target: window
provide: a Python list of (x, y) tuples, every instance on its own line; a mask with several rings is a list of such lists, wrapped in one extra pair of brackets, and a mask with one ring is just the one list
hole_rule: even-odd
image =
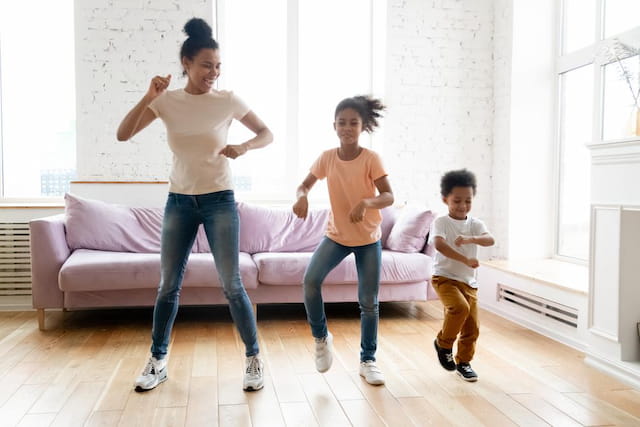
[(47, 0), (36, 0), (28, 2), (0, 2), (0, 198), (39, 198), (49, 196), (61, 196), (68, 188), (69, 181), (75, 176), (75, 108), (74, 15), (73, 10), (74, 2), (69, 0), (52, 2)]
[[(267, 2), (260, 0), (217, 0), (217, 35), (221, 45), (223, 69), (220, 87), (234, 90), (258, 114), (274, 133), (274, 143), (259, 153), (233, 163), (237, 192), (243, 193), (243, 199), (290, 200), (297, 186), (307, 174), (312, 163), (323, 150), (337, 146), (338, 141), (333, 129), (334, 106), (345, 97), (373, 92), (373, 34), (374, 0), (328, 0), (321, 2), (283, 0)], [(230, 141), (240, 142), (251, 135), (243, 126), (233, 126), (229, 134)], [(309, 197), (326, 200), (325, 185), (317, 185)], [(365, 133), (360, 142), (366, 146), (372, 143)]]
[(557, 254), (586, 260), (588, 256), (589, 238), (590, 190), (589, 180), (590, 172), (590, 154), (586, 146), (591, 141), (592, 127), (592, 103), (584, 103), (584, 89), (593, 87), (593, 65), (589, 64), (578, 69), (569, 71), (561, 75), (561, 98), (559, 192), (558, 244)]
[(556, 64), (559, 85), (558, 152), (558, 184), (556, 250), (557, 256), (587, 261), (588, 255), (590, 187), (590, 157), (587, 145), (629, 141), (640, 139), (640, 118), (638, 114), (638, 100), (640, 73), (639, 51), (640, 29), (637, 18), (640, 14), (640, 3), (636, 0), (565, 0), (563, 4), (562, 35), (562, 52)]

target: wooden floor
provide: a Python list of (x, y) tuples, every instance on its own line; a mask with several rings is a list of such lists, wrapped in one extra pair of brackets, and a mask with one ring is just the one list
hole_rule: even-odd
[(425, 303), (386, 303), (381, 306), (378, 361), (388, 380), (385, 386), (368, 386), (357, 374), (360, 330), (356, 304), (327, 305), (327, 313), (336, 351), (333, 367), (326, 375), (315, 372), (312, 356), (313, 343), (305, 318), (303, 305), (259, 306), (258, 322), (261, 351), (266, 367), (265, 388), (248, 394), (242, 391), (243, 346), (231, 322), (226, 307), (181, 309), (174, 331), (169, 364), (169, 380), (151, 392), (135, 393), (131, 385), (148, 357), (151, 309), (47, 313), (47, 332), (38, 331), (35, 312), (0, 312), (0, 426), (199, 426), (362, 425), (373, 426), (448, 425), (479, 426), (546, 425), (561, 426), (640, 425), (640, 393), (585, 365), (582, 354), (486, 312), (481, 313), (481, 336), (473, 365), (481, 380), (468, 384), (439, 366), (431, 343), (443, 317), (438, 301)]

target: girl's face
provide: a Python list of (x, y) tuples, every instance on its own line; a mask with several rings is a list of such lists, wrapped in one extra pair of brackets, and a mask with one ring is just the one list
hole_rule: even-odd
[(219, 49), (202, 48), (193, 59), (183, 58), (182, 63), (188, 77), (188, 82), (185, 90), (192, 94), (201, 94), (208, 93), (212, 88), (215, 81), (219, 76), (221, 71), (221, 66)]
[(351, 108), (346, 108), (348, 109), (341, 110), (336, 116), (334, 124), (334, 127), (342, 145), (349, 144), (358, 144), (358, 140), (363, 128), (362, 118), (357, 111)]

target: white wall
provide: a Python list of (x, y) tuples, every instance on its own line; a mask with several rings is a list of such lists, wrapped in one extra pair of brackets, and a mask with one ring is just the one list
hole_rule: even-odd
[(500, 258), (506, 258), (509, 250), (508, 229), (510, 213), (509, 208), (509, 195), (510, 187), (508, 178), (511, 172), (510, 161), (510, 151), (511, 73), (513, 17), (513, 6), (511, 0), (495, 0), (494, 5), (494, 37), (493, 50), (494, 66), (493, 70), (494, 110), (492, 159), (492, 185), (491, 189), (493, 222), (491, 230), (495, 238), (496, 243), (491, 250), (494, 256)]
[(512, 1), (513, 9), (510, 90), (509, 129), (508, 214), (508, 246), (507, 257), (511, 259), (548, 257), (553, 255), (553, 236), (555, 201), (554, 182), (555, 136), (554, 129), (555, 81), (554, 74), (556, 18), (557, 3), (551, 0), (540, 0), (535, 2), (521, 1)]
[(412, 0), (390, 0), (388, 11), (387, 66), (386, 101), (389, 107), (385, 124), (384, 158), (398, 202), (408, 201), (427, 205), (439, 212), (446, 211), (439, 194), (440, 177), (445, 171), (464, 167), (474, 172), (478, 179), (478, 193), (472, 213), (484, 219), (492, 227), (492, 148), (494, 113), (493, 88), (493, 2), (489, 0), (465, 1), (446, 0), (434, 1)]

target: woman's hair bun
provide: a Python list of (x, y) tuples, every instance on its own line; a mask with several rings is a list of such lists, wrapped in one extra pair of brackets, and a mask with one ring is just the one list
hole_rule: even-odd
[(191, 18), (185, 25), (183, 29), (187, 36), (191, 38), (199, 39), (203, 38), (210, 39), (212, 38), (212, 29), (207, 22), (200, 18)]

